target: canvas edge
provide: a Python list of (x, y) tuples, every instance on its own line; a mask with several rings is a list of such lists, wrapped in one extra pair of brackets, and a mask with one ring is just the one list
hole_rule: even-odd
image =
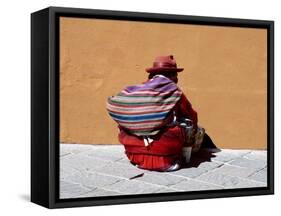
[[(44, 160), (43, 164), (46, 169), (44, 173), (48, 173), (48, 180), (44, 179), (41, 184), (45, 185), (48, 189), (46, 194), (42, 194), (44, 201), (40, 201), (31, 194), (31, 201), (49, 208), (81, 207), (86, 206), (107, 205), (154, 202), (173, 201), (198, 199), (246, 196), (274, 194), (274, 152), (273, 147), (274, 137), (274, 109), (273, 105), (274, 95), (274, 88), (273, 84), (274, 80), (273, 69), (274, 63), (273, 56), (274, 40), (273, 31), (274, 21), (264, 20), (253, 20), (226, 18), (192, 16), (182, 15), (161, 14), (134, 12), (71, 8), (50, 7), (34, 13), (31, 15), (48, 11), (48, 50), (45, 50), (49, 59), (48, 69), (43, 69), (44, 73), (48, 73), (49, 94), (48, 99), (48, 116), (49, 118), (47, 131), (49, 135), (48, 152), (44, 154), (41, 150), (39, 154), (43, 154), (45, 159), (47, 154), (49, 160)], [(62, 15), (67, 15), (77, 17), (96, 17), (116, 19), (124, 19), (129, 20), (133, 19), (142, 20), (152, 20), (161, 22), (169, 20), (173, 22), (187, 22), (210, 25), (237, 26), (259, 28), (268, 28), (268, 34), (269, 55), (268, 59), (269, 63), (268, 73), (269, 77), (268, 84), (268, 94), (269, 98), (268, 103), (268, 118), (268, 146), (270, 150), (268, 153), (268, 163), (269, 167), (268, 176), (268, 187), (262, 188), (238, 189), (218, 191), (207, 191), (176, 193), (154, 194), (147, 194), (131, 196), (101, 197), (100, 199), (87, 198), (73, 199), (59, 199), (59, 148), (57, 144), (56, 145), (59, 132), (58, 115), (59, 102), (58, 98), (59, 76), (56, 72), (59, 63), (58, 52), (58, 27), (56, 24), (57, 18)], [(33, 155), (39, 152), (36, 148), (33, 141), (31, 145), (32, 153), (32, 166), (34, 166), (34, 161), (39, 161), (40, 156)], [(32, 176), (33, 180), (31, 184), (35, 184), (38, 189), (38, 184), (34, 180), (36, 173), (33, 168)], [(34, 138), (39, 135), (34, 134), (34, 130), (31, 130)], [(33, 96), (32, 102), (33, 106), (36, 101)], [(33, 63), (35, 61), (34, 57), (31, 57)], [(34, 113), (32, 119), (37, 118)], [(46, 149), (46, 141), (44, 141), (44, 146)], [(44, 58), (37, 60), (40, 62)], [(32, 190), (34, 195), (34, 185)], [(42, 109), (47, 109), (43, 106)], [(34, 74), (34, 68), (32, 73)]]

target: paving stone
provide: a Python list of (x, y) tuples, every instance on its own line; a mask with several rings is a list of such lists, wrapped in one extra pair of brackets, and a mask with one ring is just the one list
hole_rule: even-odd
[(132, 165), (128, 158), (127, 157), (125, 158), (120, 158), (122, 159), (115, 161), (117, 162), (129, 165)]
[(225, 188), (231, 188), (238, 184), (241, 180), (240, 178), (227, 175), (221, 173), (213, 172), (209, 172), (207, 173), (202, 175), (196, 178), (195, 179), (206, 182), (207, 183), (211, 183), (219, 186), (223, 186)]
[(137, 178), (137, 180), (146, 182), (160, 185), (169, 186), (176, 184), (184, 180), (185, 178), (177, 176), (170, 175), (165, 173), (153, 172), (149, 172), (151, 173), (143, 173), (145, 174), (141, 177)]
[(84, 194), (90, 191), (90, 189), (84, 187), (79, 184), (70, 182), (62, 181), (60, 181), (60, 198), (72, 198), (82, 194)]
[(267, 168), (263, 169), (259, 171), (248, 177), (248, 179), (250, 179), (261, 182), (267, 183), (267, 169), (265, 169)]
[(170, 175), (176, 176), (180, 176), (184, 177), (193, 178), (198, 176), (206, 172), (206, 170), (204, 169), (200, 169), (193, 167), (189, 168), (184, 168), (174, 172), (170, 173)]
[(80, 198), (93, 197), (110, 196), (122, 195), (122, 193), (120, 193), (112, 191), (102, 189), (98, 188), (97, 188), (93, 190), (84, 194), (83, 194), (76, 196), (76, 198)]
[[(62, 198), (88, 197), (101, 196), (112, 196), (124, 194), (170, 193), (168, 192), (183, 191), (210, 190), (217, 189), (230, 188), (265, 187), (267, 182), (266, 165), (266, 151), (234, 150), (226, 150), (224, 149), (220, 152), (215, 152), (193, 155), (192, 161), (187, 168), (183, 168), (177, 171), (164, 173), (139, 169), (131, 164), (124, 153), (124, 147), (121, 145), (96, 145), (62, 144), (60, 150), (60, 171), (61, 193)], [(136, 176), (138, 178), (129, 179)]]
[(65, 156), (73, 154), (72, 153), (68, 151), (64, 150), (61, 150), (60, 153), (60, 157), (64, 157)]
[(67, 155), (71, 155), (72, 153), (71, 149), (70, 149), (69, 145), (63, 144), (60, 145), (60, 149), (59, 152), (60, 150), (59, 154), (60, 152), (60, 157), (66, 156)]
[(90, 188), (91, 190), (95, 188), (101, 188), (107, 185), (109, 185), (117, 182), (123, 179), (121, 179), (117, 177), (104, 175), (99, 173), (84, 173), (84, 175), (79, 174), (73, 175), (68, 176), (67, 179), (68, 181), (75, 182), (80, 184), (86, 188)]
[(89, 157), (85, 155), (77, 154), (75, 155), (73, 155), (65, 157), (60, 158), (60, 166), (62, 167), (66, 166), (74, 168), (81, 171), (93, 171), (99, 169), (106, 166), (111, 163), (110, 161), (106, 161), (99, 158)]
[[(124, 154), (125, 153), (125, 149), (124, 146), (119, 144), (120, 145), (103, 145), (103, 148), (102, 149), (110, 150), (110, 151)], [(99, 148), (100, 150), (100, 145), (96, 145), (95, 144), (96, 148)]]
[(240, 188), (246, 188), (261, 187), (266, 187), (266, 183), (262, 182), (254, 181), (252, 181), (248, 179), (240, 179), (238, 183), (235, 185), (227, 187), (230, 189), (233, 188), (237, 189)]
[(262, 150), (258, 151), (253, 151), (248, 154), (247, 154), (243, 157), (250, 160), (260, 160), (267, 161), (267, 151), (263, 151)]
[(68, 176), (75, 175), (81, 175), (83, 171), (74, 168), (65, 163), (63, 163), (60, 167), (60, 179), (63, 180), (64, 180), (68, 178)]
[(223, 165), (223, 163), (221, 162), (206, 162), (199, 164), (200, 165), (196, 168), (202, 169), (206, 171), (209, 171), (219, 167)]
[(218, 185), (214, 185), (206, 182), (196, 181), (198, 180), (189, 179), (191, 180), (186, 180), (179, 183), (170, 187), (173, 189), (176, 189), (182, 191), (195, 191), (206, 190), (210, 190), (223, 189), (223, 187)]
[(223, 150), (219, 152), (214, 153), (212, 153), (216, 156), (212, 158), (212, 161), (215, 161), (228, 162), (237, 158), (239, 158), (249, 153), (251, 151), (249, 150), (230, 150), (226, 149), (228, 150)]
[(94, 145), (80, 144), (60, 144), (60, 153), (64, 154), (67, 153), (77, 154), (82, 152), (91, 150), (93, 146)]
[(251, 175), (256, 172), (256, 169), (250, 168), (239, 167), (225, 164), (225, 165), (222, 166), (218, 168), (211, 172), (222, 174), (223, 174), (236, 177), (240, 177), (245, 178)]
[(210, 170), (212, 170), (224, 164), (221, 162), (202, 162), (198, 167), (194, 167), (184, 168), (180, 169), (180, 170), (169, 173), (167, 174), (181, 176), (185, 177), (194, 178), (201, 175), (206, 172)]
[(232, 188), (239, 188), (258, 187), (263, 187), (264, 185), (264, 183), (255, 181), (252, 181), (244, 178), (240, 178), (235, 176), (231, 176), (220, 173), (214, 172), (211, 172), (204, 174), (195, 179), (196, 180), (205, 181), (203, 182), (211, 183), (222, 186), (225, 188), (231, 189)]
[(141, 181), (135, 180), (124, 180), (114, 184), (106, 186), (102, 189), (113, 191), (114, 191), (125, 194), (144, 194), (153, 193), (160, 190), (165, 188), (157, 185), (155, 185), (149, 184)]
[(168, 187), (170, 188), (161, 188), (160, 190), (153, 192), (156, 193), (169, 193), (173, 192), (177, 192), (181, 191), (174, 188)]
[(262, 160), (250, 160), (246, 158), (236, 158), (236, 159), (230, 162), (229, 164), (234, 165), (241, 167), (256, 169), (262, 169), (266, 167), (267, 166), (267, 162)]
[(103, 160), (107, 160), (112, 161), (112, 162), (117, 161), (123, 158), (124, 158), (124, 153), (116, 151), (115, 151), (108, 149), (92, 149), (92, 150), (81, 153), (84, 155), (84, 154), (88, 156), (89, 157), (99, 158)]
[(112, 163), (98, 169), (95, 171), (109, 175), (126, 178), (128, 179), (144, 173), (144, 171), (132, 165), (128, 165), (123, 163), (114, 162), (116, 163)]

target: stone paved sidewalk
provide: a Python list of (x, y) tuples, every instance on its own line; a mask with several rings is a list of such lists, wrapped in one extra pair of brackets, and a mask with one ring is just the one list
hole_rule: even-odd
[(136, 194), (159, 193), (182, 191), (213, 190), (221, 189), (259, 187), (265, 187), (267, 184), (267, 160), (266, 151), (240, 150), (234, 150), (224, 149), (218, 152), (206, 150), (192, 156), (190, 165), (177, 171), (163, 173), (139, 169), (130, 164), (124, 153), (124, 149), (122, 145), (91, 145), (69, 144), (60, 144), (60, 198), (71, 198)]

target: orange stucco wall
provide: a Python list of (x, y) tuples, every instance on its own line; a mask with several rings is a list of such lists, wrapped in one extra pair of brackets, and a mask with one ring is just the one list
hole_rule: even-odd
[(60, 142), (65, 143), (77, 143), (114, 144), (118, 143), (116, 123), (106, 113), (105, 104), (107, 97), (116, 94), (125, 86), (140, 83), (146, 79), (147, 75), (144, 69), (152, 65), (155, 56), (171, 54), (175, 56), (179, 67), (185, 67), (184, 71), (179, 74), (179, 85), (192, 103), (199, 115), (199, 124), (205, 127), (207, 132), (218, 147), (223, 148), (243, 148), (266, 149), (266, 78), (267, 63), (266, 30), (262, 29), (174, 24), (154, 23), (76, 18), (61, 18), (60, 23)]

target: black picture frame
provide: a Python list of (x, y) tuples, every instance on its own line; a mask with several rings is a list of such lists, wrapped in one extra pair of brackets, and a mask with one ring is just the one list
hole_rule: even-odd
[[(274, 21), (239, 19), (195, 16), (163, 14), (117, 11), (86, 9), (54, 7), (50, 7), (31, 14), (31, 201), (37, 204), (50, 208), (55, 208), (87, 206), (153, 202), (215, 198), (245, 196), (274, 194)], [(129, 20), (151, 22), (180, 23), (187, 24), (240, 27), (257, 28), (262, 28), (267, 30), (267, 140), (267, 155), (268, 171), (267, 175), (268, 181), (267, 187), (258, 188), (236, 189), (232, 189), (209, 191), (180, 192), (172, 193), (115, 196), (107, 197), (78, 198), (68, 199), (59, 199), (59, 91), (59, 24), (59, 16), (69, 17), (90, 18), (121, 20)]]

